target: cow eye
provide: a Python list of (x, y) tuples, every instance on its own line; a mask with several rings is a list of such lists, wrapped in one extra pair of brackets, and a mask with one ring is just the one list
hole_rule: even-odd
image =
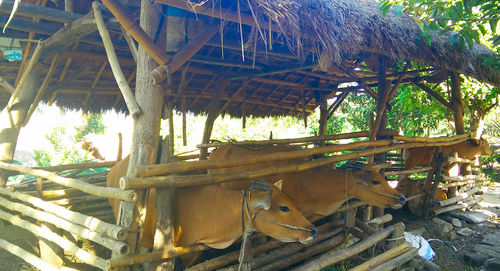
[(291, 210), (286, 206), (280, 206), (280, 210), (283, 212), (288, 212)]
[(372, 180), (372, 184), (377, 185), (382, 184), (380, 182), (376, 180)]

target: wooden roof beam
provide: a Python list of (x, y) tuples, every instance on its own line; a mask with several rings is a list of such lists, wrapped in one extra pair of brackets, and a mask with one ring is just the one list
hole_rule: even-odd
[(430, 95), (434, 98), (439, 102), (448, 108), (453, 111), (455, 111), (454, 108), (452, 108), (451, 104), (434, 91), (429, 87), (418, 80), (412, 80), (411, 82), (418, 87)]
[(89, 13), (82, 17), (66, 25), (44, 41), (44, 46), (40, 54), (40, 58), (45, 58), (60, 50), (65, 48), (76, 42), (77, 40), (94, 32), (97, 31), (97, 27), (95, 23), (94, 15), (91, 10)]
[[(16, 11), (16, 16), (20, 15), (28, 17), (37, 17), (44, 20), (52, 21), (62, 23), (69, 23), (75, 20), (79, 19), (85, 15), (72, 12), (67, 12), (62, 10), (50, 8), (39, 6), (32, 4), (20, 2), (18, 7)], [(0, 13), (9, 14), (12, 10), (14, 1), (4, 0), (0, 2)]]

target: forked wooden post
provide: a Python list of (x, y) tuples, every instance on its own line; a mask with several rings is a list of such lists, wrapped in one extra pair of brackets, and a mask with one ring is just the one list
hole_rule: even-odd
[(425, 208), (424, 215), (424, 219), (427, 219), (430, 214), (432, 211), (432, 207), (435, 201), (435, 198), (436, 192), (440, 182), (444, 179), (441, 173), (442, 166), (445, 161), (445, 160), (444, 156), (442, 152), (440, 152), (440, 148), (437, 148), (439, 152), (436, 159), (435, 164), (433, 165), (435, 168), (434, 178), (434, 182), (429, 193), (426, 204), (422, 207)]
[(427, 217), (427, 213), (428, 211), (427, 206), (430, 199), (430, 194), (432, 185), (432, 181), (436, 172), (438, 158), (440, 150), (440, 148), (439, 147), (435, 147), (432, 154), (431, 160), (431, 164), (432, 169), (428, 171), (428, 173), (424, 189), (425, 196), (423, 202), (421, 207), (420, 205), (421, 211), (421, 215), (425, 217)]

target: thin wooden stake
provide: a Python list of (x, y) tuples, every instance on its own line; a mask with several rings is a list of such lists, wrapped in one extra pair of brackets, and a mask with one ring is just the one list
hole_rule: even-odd
[(94, 2), (92, 5), (96, 22), (97, 27), (101, 36), (108, 58), (111, 67), (115, 78), (121, 92), (123, 96), (130, 113), (135, 119), (141, 112), (141, 110), (129, 86), (121, 68), (110, 36), (108, 31), (105, 25), (99, 6), (99, 2)]

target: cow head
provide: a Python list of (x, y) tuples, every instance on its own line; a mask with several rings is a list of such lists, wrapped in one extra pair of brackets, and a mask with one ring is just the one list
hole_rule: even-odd
[(362, 165), (362, 169), (352, 170), (346, 170), (346, 179), (351, 181), (349, 192), (349, 196), (355, 197), (371, 205), (387, 208), (390, 207), (395, 209), (400, 208), (405, 204), (406, 200), (404, 195), (391, 187), (383, 176), (379, 172), (380, 166), (374, 166)]
[[(248, 211), (252, 213), (258, 212), (253, 222), (253, 226), (255, 230), (263, 233), (273, 238), (283, 242), (293, 242), (310, 243), (314, 238), (316, 234), (316, 229), (302, 214), (284, 194), (277, 188), (268, 184), (261, 184), (262, 188), (264, 185), (267, 189), (253, 188), (248, 196), (249, 205), (253, 207)], [(272, 190), (271, 197), (270, 206), (268, 205), (269, 201), (269, 190)]]
[(483, 138), (479, 138), (481, 139), (469, 139), (468, 138), (467, 143), (475, 147), (477, 147), (481, 150), (478, 153), (478, 154), (483, 155), (490, 156), (495, 154), (495, 152), (491, 149), (487, 140)]

